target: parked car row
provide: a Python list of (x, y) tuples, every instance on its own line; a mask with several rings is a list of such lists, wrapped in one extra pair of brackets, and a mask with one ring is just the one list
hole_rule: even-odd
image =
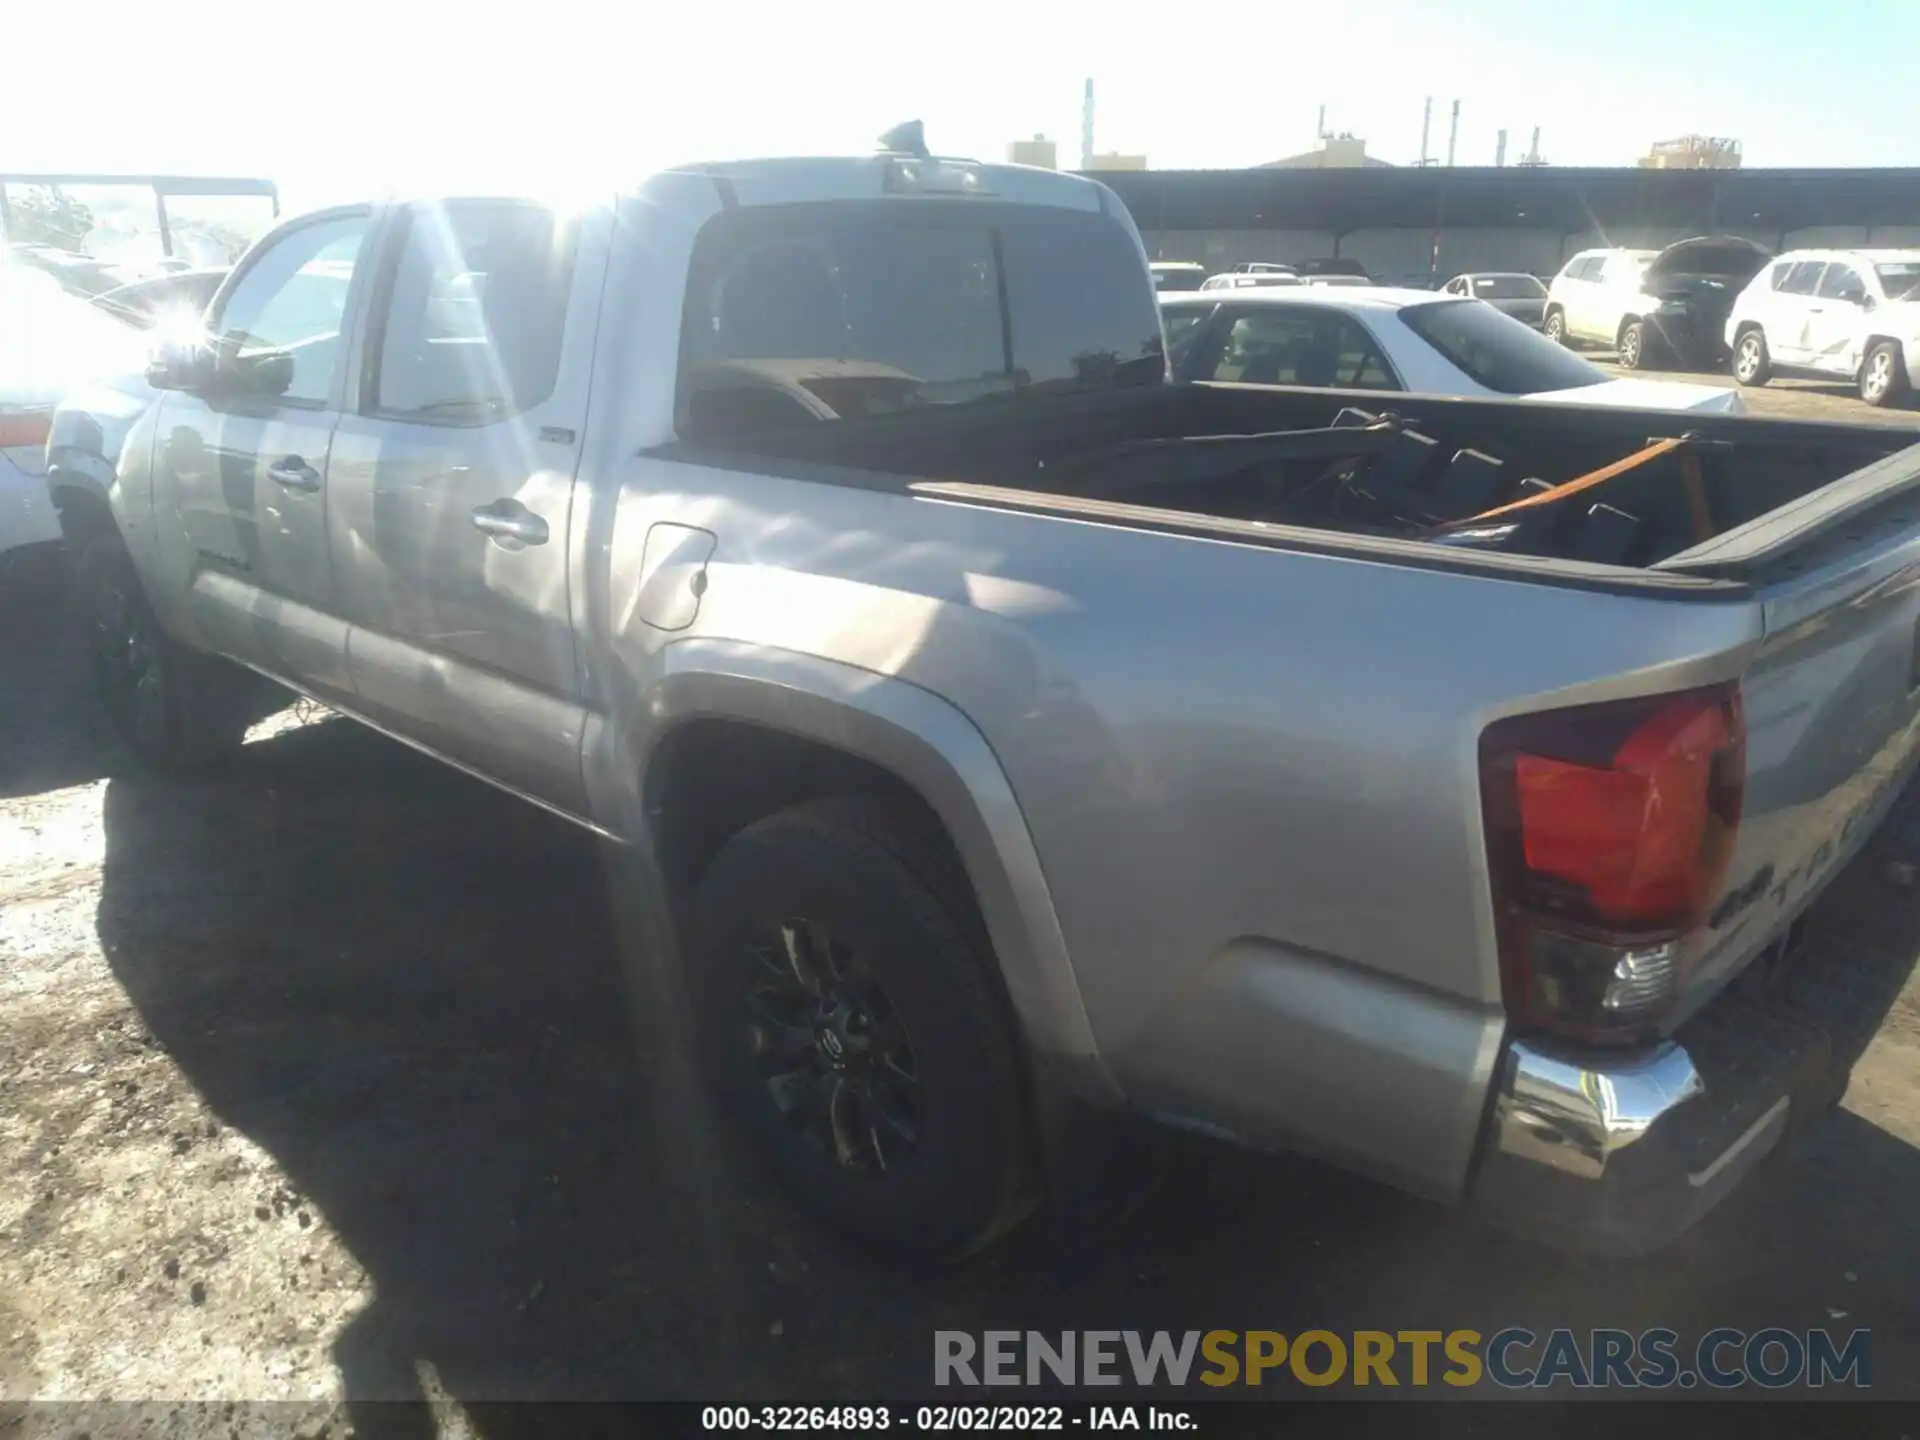
[[(1439, 290), (1444, 295), (1481, 300), (1561, 344), (1611, 349), (1624, 369), (1676, 368), (1728, 370), (1742, 386), (1764, 385), (1774, 375), (1837, 379), (1853, 383), (1864, 402), (1876, 406), (1905, 404), (1920, 390), (1920, 249), (1797, 250), (1778, 255), (1744, 236), (1708, 235), (1688, 238), (1662, 249), (1602, 248), (1583, 250), (1569, 259), (1549, 284), (1525, 272), (1475, 272), (1453, 276)], [(1358, 262), (1336, 259), (1303, 263), (1245, 262), (1212, 276), (1193, 262), (1157, 262), (1152, 269), (1162, 294), (1298, 288), (1309, 284), (1372, 286)]]
[(1774, 374), (1845, 380), (1872, 406), (1905, 404), (1920, 387), (1920, 249), (1806, 249), (1777, 254), (1741, 236), (1704, 236), (1681, 241), (1662, 250), (1604, 249), (1584, 251), (1571, 258), (1548, 287), (1543, 320), (1546, 335), (1564, 344), (1609, 346), (1625, 369), (1640, 369), (1675, 363), (1693, 368), (1730, 368), (1733, 378), (1745, 386), (1765, 385)]
[(1156, 291), (1164, 293), (1251, 288), (1266, 285), (1321, 284), (1363, 285), (1376, 283), (1359, 262), (1344, 257), (1318, 257), (1294, 263), (1272, 262), (1241, 262), (1213, 275), (1195, 261), (1152, 261), (1150, 269)]

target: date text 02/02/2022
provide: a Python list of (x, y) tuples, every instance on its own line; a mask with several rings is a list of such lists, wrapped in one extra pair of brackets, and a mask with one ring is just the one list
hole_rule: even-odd
[(897, 1429), (909, 1432), (936, 1433), (953, 1431), (1025, 1433), (1074, 1429), (1182, 1432), (1199, 1428), (1190, 1411), (1154, 1406), (1116, 1405), (1040, 1405), (1032, 1406), (941, 1404), (896, 1409), (886, 1406), (705, 1406), (700, 1413), (703, 1431), (733, 1431), (879, 1433)]

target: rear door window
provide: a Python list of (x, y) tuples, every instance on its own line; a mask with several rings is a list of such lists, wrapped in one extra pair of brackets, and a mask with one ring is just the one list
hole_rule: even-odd
[(503, 417), (543, 403), (554, 390), (572, 275), (574, 241), (553, 211), (528, 202), (476, 201), (419, 207), (407, 213), (398, 255), (386, 285), (387, 303), (377, 329), (377, 365), (371, 380), (376, 410), (397, 418), (473, 423)]
[(681, 433), (704, 437), (820, 420), (860, 420), (919, 408), (1160, 383), (1165, 373), (1161, 319), (1138, 247), (1124, 227), (1099, 214), (988, 202), (883, 201), (743, 210), (711, 221), (696, 242), (684, 321), (679, 403)]
[(1814, 261), (1802, 261), (1794, 263), (1779, 289), (1781, 293), (1808, 296), (1813, 296), (1826, 262)]
[(1399, 389), (1398, 383), (1369, 333), (1349, 317), (1313, 306), (1263, 307), (1237, 315), (1229, 329), (1224, 350), (1208, 379), (1227, 382), (1307, 386), (1320, 388)]
[(1823, 274), (1815, 292), (1821, 298), (1857, 300), (1865, 295), (1865, 283), (1857, 272), (1845, 264), (1830, 263)]

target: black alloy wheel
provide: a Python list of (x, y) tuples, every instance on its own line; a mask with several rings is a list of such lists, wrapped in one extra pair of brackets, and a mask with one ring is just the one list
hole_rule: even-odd
[(796, 916), (750, 945), (751, 976), (746, 996), (750, 1044), (760, 1070), (768, 1100), (792, 1128), (823, 1149), (844, 1170), (881, 1174), (904, 1160), (918, 1144), (923, 1101), (914, 1050), (903, 1019), (869, 970), (819, 923)]

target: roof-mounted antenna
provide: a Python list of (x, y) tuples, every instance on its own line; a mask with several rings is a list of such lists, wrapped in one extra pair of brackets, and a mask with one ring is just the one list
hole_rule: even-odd
[(918, 157), (930, 157), (925, 141), (923, 121), (913, 120), (900, 124), (885, 132), (880, 138), (880, 145), (885, 152), (909, 154)]

